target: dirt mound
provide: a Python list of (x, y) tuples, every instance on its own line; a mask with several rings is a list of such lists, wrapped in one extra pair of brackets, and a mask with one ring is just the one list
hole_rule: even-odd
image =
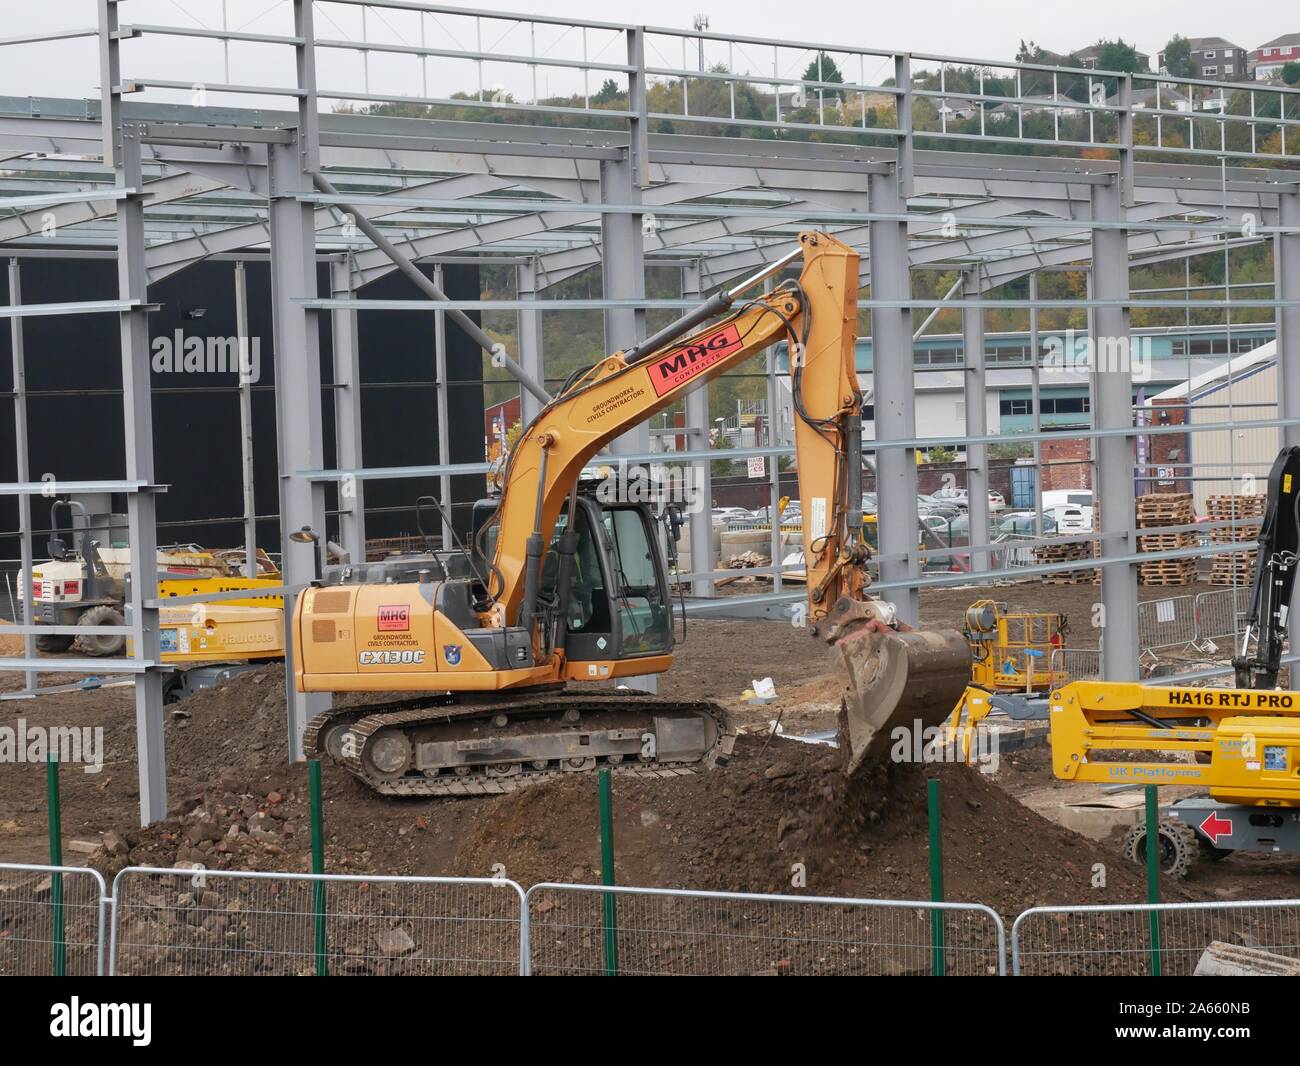
[[(1142, 880), (1103, 846), (1050, 823), (1021, 805), (976, 771), (963, 766), (882, 764), (848, 788), (841, 773), (838, 753), (824, 747), (776, 739), (765, 749), (760, 738), (740, 737), (734, 760), (722, 770), (668, 781), (615, 777), (615, 832), (619, 882), (627, 884), (905, 899), (928, 898), (929, 870), (926, 794), (928, 776), (941, 779), (946, 892), (949, 899), (988, 903), (1008, 915), (1033, 904), (1142, 898)], [(546, 879), (588, 880), (598, 873), (596, 782), (586, 777), (531, 789), (500, 799), (469, 827), (456, 859), (465, 872), (481, 872), (504, 862), (509, 876), (525, 884)], [(1101, 893), (1092, 887), (1094, 862), (1107, 864), (1108, 887)], [(802, 866), (807, 882), (794, 884)]]
[(176, 727), (167, 735), (167, 755), (170, 772), (201, 779), (227, 768), (257, 769), (282, 763), (287, 746), (284, 667), (278, 663), (238, 675), (220, 684), (201, 691), (170, 707), (171, 717)]

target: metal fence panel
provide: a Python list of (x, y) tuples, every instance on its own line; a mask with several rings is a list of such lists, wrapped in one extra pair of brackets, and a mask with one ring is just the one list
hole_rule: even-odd
[(1192, 975), (1202, 954), (1213, 940), (1246, 945), (1293, 957), (1300, 957), (1300, 900), (1160, 904), (1073, 906), (1031, 908), (1016, 918), (1012, 930), (1012, 972), (1016, 975), (1140, 975), (1152, 973), (1152, 914), (1159, 943), (1160, 974), (1167, 976)]
[(88, 868), (0, 863), (0, 976), (45, 976), (50, 975), (89, 976), (103, 973), (107, 887), (98, 871)]
[(1191, 594), (1140, 602), (1138, 609), (1138, 637), (1139, 647), (1144, 650), (1193, 647), (1197, 641), (1197, 622), (1196, 597)]
[[(526, 972), (526, 917), (521, 886), (505, 879), (291, 874), (212, 870), (128, 868), (115, 878), (110, 950), (110, 973), (128, 975), (295, 975), (319, 973), (367, 975), (506, 975)], [(323, 892), (323, 907), (317, 900), (318, 885)]]
[(1199, 640), (1222, 641), (1226, 638), (1237, 637), (1244, 627), (1242, 620), (1249, 606), (1250, 589), (1243, 587), (1235, 587), (1200, 593), (1196, 598), (1197, 635)]
[(1100, 649), (1074, 648), (1058, 648), (1051, 651), (1050, 669), (1053, 674), (1064, 672), (1071, 681), (1102, 679), (1101, 653)]
[(995, 975), (1005, 973), (1005, 931), (999, 915), (982, 905), (696, 891), (540, 883), (527, 892), (532, 972), (538, 975), (740, 975), (763, 974), (820, 975), (927, 975), (935, 971), (934, 912), (941, 914), (944, 970), (951, 975)]

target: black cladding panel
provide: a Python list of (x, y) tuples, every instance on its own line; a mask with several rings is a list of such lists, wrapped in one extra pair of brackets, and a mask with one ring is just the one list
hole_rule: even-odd
[[(240, 522), (214, 524), (202, 520), (242, 515), (238, 381), (233, 262), (205, 261), (151, 285), (148, 298), (160, 308), (149, 316), (156, 481), (169, 487), (158, 499), (159, 541), (195, 541), (219, 548), (243, 543)], [(23, 324), (28, 400), (30, 472), (34, 480), (51, 473), (58, 480), (119, 479), (125, 477), (118, 317), (104, 313), (27, 318)], [(366, 465), (428, 465), (437, 461), (437, 408), (434, 395), (434, 334), (432, 313), (367, 311), (357, 315), (362, 376), (363, 450)], [(247, 263), (257, 510), (260, 515), (279, 515), (272, 316), (269, 264)], [(109, 258), (21, 258), (23, 300), (29, 304), (116, 299), (116, 263)], [(453, 462), (482, 461), (483, 401), (480, 349), (449, 323), (448, 358), (452, 390), (449, 407)], [(438, 492), (436, 479), (370, 482), (367, 488), (367, 534), (380, 537), (415, 531), (412, 504), (417, 494)], [(334, 465), (329, 314), (320, 315), (326, 465)], [(0, 410), (0, 481), (17, 478), (12, 403)], [(0, 557), (17, 558), (17, 506), (12, 496), (0, 498)], [(478, 269), (472, 266), (446, 266), (445, 285), (453, 297), (478, 298)], [(468, 526), (469, 504), (483, 493), (482, 477), (452, 480), (457, 525)], [(394, 273), (360, 290), (364, 297), (419, 298), (418, 290)], [(0, 327), (0, 383), (12, 390), (10, 331)], [(278, 521), (259, 523), (259, 545), (278, 550)], [(48, 501), (34, 497), (33, 528), (49, 528)], [(327, 291), (325, 266), (319, 272), (320, 292)], [(44, 537), (37, 535), (36, 551), (43, 551)], [(333, 487), (328, 490), (329, 507), (335, 507)]]

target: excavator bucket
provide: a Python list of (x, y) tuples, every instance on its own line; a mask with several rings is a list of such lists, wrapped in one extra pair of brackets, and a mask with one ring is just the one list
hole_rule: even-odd
[(927, 728), (945, 721), (970, 681), (970, 648), (962, 632), (946, 629), (897, 631), (886, 627), (861, 627), (836, 642), (843, 657), (849, 680), (841, 705), (840, 732), (847, 749), (846, 773), (852, 775), (865, 760), (880, 757), (888, 750), (894, 726)]

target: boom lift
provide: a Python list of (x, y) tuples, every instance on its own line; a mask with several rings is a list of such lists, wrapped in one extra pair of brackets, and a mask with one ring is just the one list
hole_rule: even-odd
[[(581, 476), (602, 448), (644, 420), (782, 339), (789, 344), (807, 579), (808, 632), (840, 648), (850, 678), (840, 716), (850, 772), (882, 747), (881, 734), (896, 721), (940, 721), (969, 678), (969, 651), (959, 631), (915, 631), (895, 620), (893, 607), (869, 596), (861, 502), (861, 397), (854, 363), (859, 257), (851, 248), (824, 233), (804, 232), (795, 251), (644, 341), (577, 374), (524, 431), (501, 477), (500, 497), (476, 504), (472, 549), (429, 551), (330, 568), (297, 599), (294, 615), (296, 685), (300, 691), (414, 692), (422, 696), (375, 706), (331, 710), (312, 719), (303, 740), (307, 752), (330, 754), (377, 792), (392, 794), (449, 795), (508, 791), (549, 776), (604, 767), (661, 777), (711, 766), (729, 753), (734, 735), (719, 706), (612, 691), (580, 696), (562, 689), (569, 682), (605, 682), (670, 670), (673, 660), (672, 604), (655, 517), (645, 503), (619, 500)], [(741, 295), (801, 256), (801, 274), (762, 296)], [(674, 542), (682, 516), (670, 508), (665, 515)]]
[[(1236, 689), (1161, 687), (1087, 681), (1066, 685), (1051, 696), (1050, 713), (1053, 768), (1059, 779), (1122, 784), (1204, 785), (1209, 794), (1177, 800), (1168, 807), (1159, 827), (1160, 864), (1168, 873), (1183, 877), (1198, 853), (1218, 860), (1235, 851), (1300, 853), (1300, 692), (1276, 690), (1294, 582), (1300, 529), (1300, 448), (1282, 449), (1268, 478), (1268, 497), (1241, 643), (1234, 658)], [(1127, 835), (1123, 849), (1128, 858), (1145, 862), (1147, 827), (1138, 824)], [(1147, 761), (1145, 752), (1189, 754), (1193, 761)]]

